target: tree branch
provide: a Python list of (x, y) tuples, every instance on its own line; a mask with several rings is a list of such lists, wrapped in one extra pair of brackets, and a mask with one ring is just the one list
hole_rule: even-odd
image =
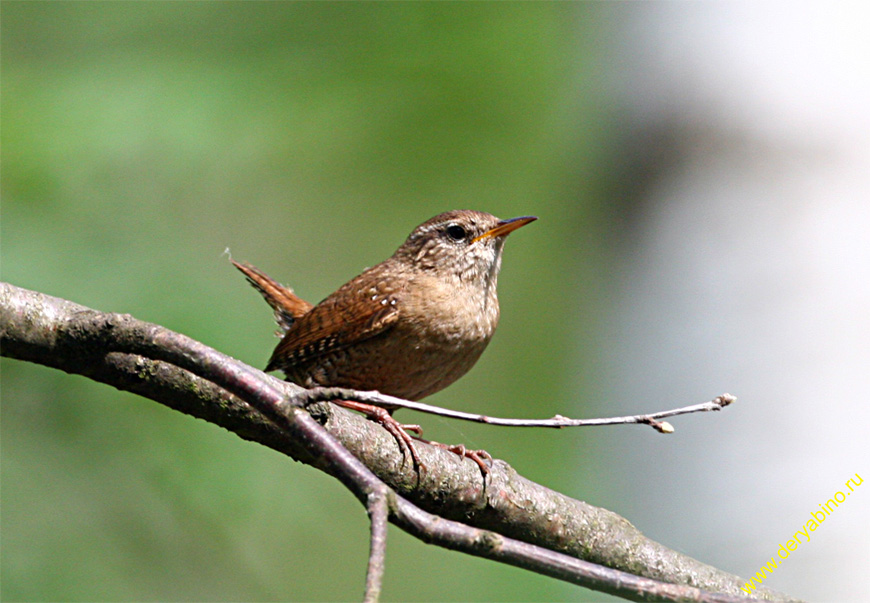
[(364, 603), (371, 603), (379, 600), (383, 575), (385, 567), (387, 531), (387, 524), (389, 517), (389, 490), (384, 486), (370, 494), (367, 503), (367, 510), (371, 521), (370, 554), (366, 578), (366, 587), (364, 599)]
[[(559, 494), (522, 478), (505, 462), (496, 460), (485, 484), (476, 465), (434, 446), (418, 445), (426, 470), (418, 474), (390, 435), (378, 426), (346, 410), (322, 403), (309, 407), (310, 414), (299, 407), (308, 400), (305, 390), (273, 378), (181, 335), (125, 315), (105, 314), (59, 299), (0, 283), (0, 340), (2, 355), (31, 361), (81, 375), (154, 399), (175, 409), (213, 422), (338, 477), (367, 507), (373, 519), (373, 542), (366, 596), (376, 598), (383, 547), (380, 537), (385, 509), (392, 522), (425, 541), (510, 564), (635, 600), (679, 600), (718, 601), (739, 600), (743, 581), (651, 541), (620, 516)], [(791, 600), (785, 596), (758, 588), (754, 595), (774, 600)]]
[(574, 419), (558, 415), (548, 419), (523, 419), (495, 417), (439, 407), (416, 401), (407, 400), (383, 394), (377, 391), (361, 391), (335, 387), (318, 387), (307, 390), (304, 395), (305, 405), (320, 401), (327, 401), (339, 399), (356, 401), (376, 405), (408, 409), (444, 417), (499, 426), (556, 428), (613, 425), (632, 424), (650, 425), (662, 433), (671, 433), (675, 430), (668, 422), (658, 422), (658, 419), (699, 412), (718, 411), (736, 402), (736, 397), (727, 393), (722, 394), (707, 402), (654, 413), (605, 418), (585, 419)]

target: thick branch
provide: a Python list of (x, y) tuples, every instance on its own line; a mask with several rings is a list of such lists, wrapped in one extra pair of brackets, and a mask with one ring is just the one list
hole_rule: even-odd
[[(209, 350), (206, 346), (127, 316), (99, 313), (75, 304), (0, 283), (0, 341), (3, 355), (28, 360), (86, 376), (152, 398), (171, 407), (218, 424), (247, 439), (254, 440), (338, 476), (365, 504), (378, 487), (370, 470), (408, 500), (397, 498), (389, 513), (391, 521), (430, 541), (635, 599), (684, 597), (695, 600), (726, 600), (728, 596), (706, 594), (683, 584), (740, 597), (743, 581), (650, 541), (620, 516), (570, 498), (526, 480), (501, 460), (496, 462), (485, 486), (477, 466), (433, 446), (418, 446), (426, 470), (419, 475), (386, 431), (354, 414), (325, 403), (311, 408), (326, 433), (305, 413), (292, 408), (285, 415), (278, 412), (286, 395), (299, 400), (304, 398), (299, 389)], [(579, 558), (670, 584), (656, 584), (625, 574), (607, 574), (608, 568), (586, 565)], [(193, 375), (192, 370), (246, 397), (257, 409), (213, 383)], [(414, 505), (435, 513), (464, 523), (435, 519)], [(760, 589), (756, 594), (768, 598), (786, 598)]]

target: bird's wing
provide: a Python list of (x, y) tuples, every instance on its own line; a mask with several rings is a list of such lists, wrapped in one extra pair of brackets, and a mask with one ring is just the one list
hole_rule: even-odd
[(264, 273), (250, 264), (231, 260), (234, 266), (244, 274), (250, 284), (259, 292), (274, 311), (275, 319), (282, 331), (287, 332), (296, 320), (310, 311), (313, 305), (295, 295), (292, 290), (280, 284)]
[(266, 370), (276, 370), (310, 361), (336, 350), (350, 346), (384, 332), (391, 328), (399, 318), (399, 308), (393, 291), (361, 286), (358, 280), (354, 279), (318, 305), (308, 313), (298, 318), (274, 351)]

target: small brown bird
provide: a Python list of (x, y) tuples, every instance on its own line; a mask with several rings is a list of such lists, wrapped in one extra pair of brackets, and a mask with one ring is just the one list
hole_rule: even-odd
[[(531, 215), (502, 221), (491, 214), (468, 210), (457, 210), (440, 214), (418, 226), (390, 258), (358, 275), (314, 307), (251, 265), (233, 262), (269, 303), (284, 334), (265, 370), (282, 370), (288, 380), (304, 387), (333, 386), (378, 392), (416, 401), (449, 386), (472, 367), (488, 344), (499, 321), (499, 306), (496, 287), (505, 237), (512, 231), (537, 219)], [(400, 424), (382, 409), (361, 403), (343, 401), (337, 403), (366, 413), (407, 444), (416, 462), (420, 462), (410, 438)], [(447, 448), (476, 461), (486, 473), (487, 469), (480, 456), (484, 451), (467, 451), (460, 446)]]

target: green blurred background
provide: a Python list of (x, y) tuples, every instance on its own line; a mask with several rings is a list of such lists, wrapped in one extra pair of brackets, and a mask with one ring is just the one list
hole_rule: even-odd
[[(541, 220), (509, 237), (500, 282), (503, 321), (487, 353), (465, 378), (427, 401), (443, 406), (505, 416), (606, 416), (672, 408), (731, 390), (741, 401), (725, 413), (680, 417), (670, 438), (639, 428), (545, 431), (478, 426), (407, 413), (431, 438), (487, 449), (536, 482), (623, 514), (650, 537), (706, 562), (747, 577), (850, 476), (867, 477), (870, 367), (870, 203), (870, 44), (868, 3), (301, 3), (2, 2), (0, 6), (1, 262), (3, 280), (106, 311), (123, 312), (175, 329), (255, 366), (263, 366), (276, 342), (270, 310), (229, 263), (224, 251), (258, 266), (312, 302), (391, 253), (417, 224), (446, 209), (473, 208), (508, 217), (533, 213)], [(7, 601), (212, 601), (357, 600), (362, 593), (369, 527), (363, 508), (333, 479), (210, 425), (132, 395), (37, 365), (3, 359), (0, 440), (0, 599)], [(428, 546), (394, 530), (389, 541), (385, 600), (519, 601), (602, 600), (606, 597), (521, 571)], [(870, 492), (857, 493), (772, 577), (769, 586), (809, 600), (869, 600)]]
[[(549, 416), (570, 411), (565, 392), (582, 378), (577, 349), (593, 346), (599, 309), (602, 242), (614, 212), (603, 204), (599, 157), (606, 156), (608, 110), (595, 95), (601, 78), (589, 60), (611, 25), (605, 8), (596, 4), (308, 3), (42, 3), (2, 2), (2, 279), (105, 311), (123, 312), (175, 329), (255, 366), (263, 366), (275, 342), (270, 310), (228, 263), (223, 250), (258, 266), (314, 302), (363, 269), (387, 257), (419, 222), (448, 209), (474, 208), (505, 217), (536, 214), (540, 221), (510, 238), (501, 277), (502, 323), (496, 338), (473, 372), (428, 402), (502, 416)], [(2, 360), (2, 599), (10, 600), (353, 600), (362, 593), (368, 543), (365, 511), (335, 480), (212, 426), (132, 395), (43, 367)], [(392, 530), (385, 587), (385, 600), (558, 600), (603, 597), (529, 573), (432, 547)], [(552, 461), (563, 453), (583, 459), (584, 438), (575, 433), (484, 428), (408, 414), (425, 424), (428, 437), (487, 449), (541, 484), (594, 500), (595, 485), (578, 490), (578, 479), (594, 476), (595, 467)]]

